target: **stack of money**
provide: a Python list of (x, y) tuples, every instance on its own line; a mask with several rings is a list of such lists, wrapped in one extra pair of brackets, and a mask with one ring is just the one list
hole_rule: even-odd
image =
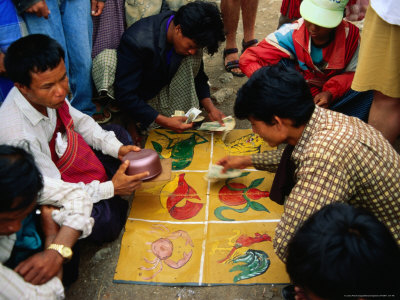
[(222, 166), (212, 164), (209, 168), (208, 172), (204, 177), (205, 180), (212, 182), (217, 182), (217, 181), (229, 178), (235, 178), (241, 176), (242, 172), (242, 170), (236, 169), (230, 169), (224, 173), (221, 171), (225, 168)]
[(229, 116), (222, 119), (222, 120), (225, 126), (222, 126), (219, 122), (215, 121), (213, 122), (206, 122), (202, 124), (198, 130), (203, 130), (219, 132), (223, 132), (222, 139), (224, 141), (228, 133), (234, 129), (236, 124), (235, 119), (231, 116)]

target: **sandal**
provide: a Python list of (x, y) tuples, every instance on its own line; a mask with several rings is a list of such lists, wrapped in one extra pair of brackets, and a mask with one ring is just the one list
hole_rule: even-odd
[(225, 64), (225, 59), (227, 55), (231, 54), (238, 53), (238, 49), (236, 48), (228, 48), (223, 51), (224, 66), (226, 71), (238, 77), (244, 77), (245, 75), (244, 73), (240, 72), (241, 73), (233, 71), (233, 69), (239, 68), (239, 60), (236, 60), (230, 61)]
[(251, 40), (247, 42), (246, 43), (243, 39), (242, 42), (242, 53), (248, 48), (253, 46), (257, 44), (258, 42), (258, 40), (256, 39), (252, 39), (254, 40)]
[(92, 116), (93, 119), (99, 124), (103, 124), (108, 122), (111, 120), (112, 116), (111, 112), (104, 107), (105, 106), (100, 106), (100, 110), (95, 112)]

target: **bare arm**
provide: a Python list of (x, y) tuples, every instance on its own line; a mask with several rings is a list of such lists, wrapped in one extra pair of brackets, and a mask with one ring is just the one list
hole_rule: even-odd
[(32, 256), (19, 264), (15, 269), (15, 272), (19, 273), (26, 281), (36, 285), (40, 285), (45, 283), (52, 279), (55, 276), (62, 278), (62, 266), (65, 259), (56, 251), (46, 249), (51, 243), (60, 244), (72, 248), (81, 234), (81, 232), (67, 226), (63, 226), (60, 228), (57, 223), (56, 224), (52, 218), (52, 211), (57, 208), (45, 205), (41, 209), (41, 223), (43, 232), (45, 236), (45, 250)]

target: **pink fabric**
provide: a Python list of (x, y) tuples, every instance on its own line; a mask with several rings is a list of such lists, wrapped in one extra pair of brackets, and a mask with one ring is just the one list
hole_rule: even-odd
[[(61, 177), (64, 181), (73, 183), (82, 182), (86, 184), (96, 180), (103, 182), (108, 180), (105, 169), (90, 147), (82, 137), (82, 136), (74, 131), (74, 126), (72, 118), (69, 112), (69, 105), (65, 102), (57, 111), (57, 125), (52, 138), (49, 144), (52, 155), (52, 159), (61, 173)], [(68, 145), (66, 150), (62, 157), (58, 159), (57, 155), (55, 152), (55, 144), (56, 134), (61, 131), (67, 133)]]
[(300, 5), (302, 1), (303, 0), (283, 0), (282, 2), (281, 9), (280, 11), (282, 15), (286, 16), (290, 19), (298, 19), (301, 17), (300, 12)]

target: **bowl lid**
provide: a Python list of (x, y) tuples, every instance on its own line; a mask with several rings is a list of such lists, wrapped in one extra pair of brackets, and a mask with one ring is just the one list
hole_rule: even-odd
[(156, 156), (158, 157), (158, 153), (155, 151), (151, 149), (142, 149), (138, 152), (132, 151), (128, 153), (123, 157), (123, 161), (128, 160), (136, 160), (147, 159)]

